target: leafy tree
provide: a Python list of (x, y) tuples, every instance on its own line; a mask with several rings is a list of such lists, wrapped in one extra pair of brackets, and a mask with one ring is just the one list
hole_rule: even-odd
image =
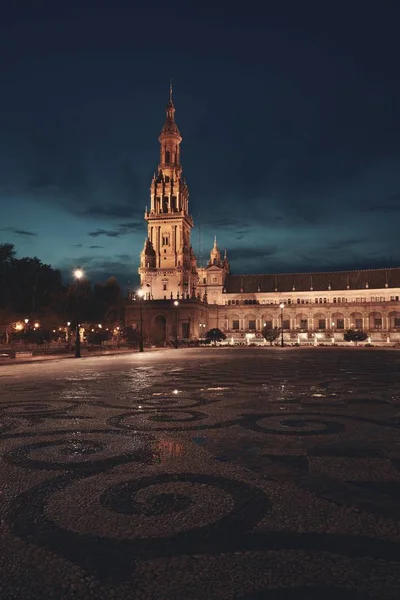
[(63, 285), (60, 271), (47, 264), (42, 263), (39, 259), (29, 257), (17, 258), (13, 244), (0, 244), (0, 341), (4, 340), (7, 344), (12, 339), (16, 339), (14, 324), (28, 318), (30, 325), (35, 321), (40, 322), (40, 332), (58, 330), (59, 326), (71, 321), (71, 329), (75, 328), (77, 322), (95, 325), (101, 323), (104, 329), (113, 330), (122, 324), (124, 303), (122, 291), (115, 277), (111, 277), (103, 284), (99, 284), (93, 287), (87, 279), (76, 281), (69, 285)]
[(123, 296), (122, 291), (115, 277), (111, 277), (103, 284), (98, 284), (94, 286), (91, 309), (91, 317), (99, 322), (112, 328), (120, 324), (123, 316)]
[(209, 340), (210, 342), (214, 342), (214, 345), (216, 345), (216, 342), (221, 341), (226, 339), (226, 335), (218, 328), (213, 328), (206, 332), (205, 336), (206, 340)]
[(368, 338), (368, 334), (365, 332), (361, 330), (357, 330), (349, 329), (344, 334), (344, 340), (350, 342), (355, 342), (356, 346), (359, 342), (361, 342), (365, 341)]
[(108, 331), (101, 329), (102, 330), (93, 331), (95, 332), (90, 331), (87, 336), (87, 342), (92, 345), (100, 345), (104, 342), (109, 340), (110, 335)]
[(271, 347), (273, 343), (277, 338), (278, 338), (281, 332), (281, 330), (277, 327), (272, 328), (264, 326), (262, 330), (262, 335), (266, 341), (270, 342)]
[(13, 244), (0, 244), (0, 308), (6, 308), (10, 310), (17, 316), (33, 314), (39, 315), (42, 309), (51, 306), (53, 294), (62, 288), (60, 271), (42, 262), (37, 258), (30, 258), (26, 257), (19, 259), (15, 258), (15, 252)]
[(132, 326), (129, 326), (125, 327), (122, 333), (122, 338), (126, 340), (129, 346), (135, 346), (138, 344), (139, 340), (139, 330), (132, 327)]

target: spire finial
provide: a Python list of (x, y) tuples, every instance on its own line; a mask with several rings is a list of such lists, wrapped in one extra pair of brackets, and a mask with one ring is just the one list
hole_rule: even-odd
[(170, 81), (169, 96), (169, 100), (171, 104), (173, 102), (172, 97), (173, 90), (172, 85), (172, 79), (170, 76)]
[(214, 240), (214, 248), (216, 248), (217, 244), (217, 238), (215, 235)]

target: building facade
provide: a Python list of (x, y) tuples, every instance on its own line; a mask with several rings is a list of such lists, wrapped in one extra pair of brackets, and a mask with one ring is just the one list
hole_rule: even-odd
[(140, 257), (139, 273), (143, 298), (131, 291), (126, 302), (126, 325), (138, 328), (142, 321), (144, 337), (149, 343), (168, 343), (177, 338), (188, 340), (202, 338), (207, 330), (216, 327), (224, 332), (231, 343), (263, 343), (261, 331), (264, 326), (283, 328), (285, 343), (316, 344), (343, 343), (343, 334), (348, 329), (365, 330), (368, 335), (368, 342), (383, 345), (400, 342), (400, 268), (377, 269), (337, 272), (237, 275), (231, 274), (227, 252), (222, 256), (215, 238), (207, 265), (199, 266), (191, 244), (192, 218), (189, 211), (189, 188), (183, 176), (180, 147), (182, 138), (175, 120), (175, 110), (171, 89), (166, 111), (166, 118), (159, 137), (160, 155), (158, 169), (152, 179), (150, 189), (150, 208), (145, 210), (144, 218), (147, 223), (147, 236)]

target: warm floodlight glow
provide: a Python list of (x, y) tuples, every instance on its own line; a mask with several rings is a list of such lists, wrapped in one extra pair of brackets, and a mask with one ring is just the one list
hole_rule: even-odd
[(23, 329), (23, 325), (20, 323), (16, 323), (15, 328), (15, 329), (19, 331)]
[(69, 320), (67, 323), (68, 328), (69, 326), (70, 328), (71, 323)]
[(145, 294), (145, 293), (143, 289), (139, 289), (137, 292), (137, 294), (141, 299)]
[(177, 300), (174, 301), (174, 305), (175, 307), (179, 306), (179, 301)]
[(28, 324), (29, 323), (29, 319), (27, 318), (24, 319), (25, 324)]
[(74, 272), (74, 277), (79, 280), (83, 278), (84, 274), (84, 271), (80, 268), (76, 268)]
[(102, 324), (98, 324), (98, 328), (102, 329), (100, 328), (102, 328)]
[(38, 326), (40, 326), (38, 322), (37, 321), (34, 325), (35, 330), (36, 329), (40, 327)]
[(286, 306), (285, 305), (284, 303), (280, 303), (279, 307), (282, 309)]

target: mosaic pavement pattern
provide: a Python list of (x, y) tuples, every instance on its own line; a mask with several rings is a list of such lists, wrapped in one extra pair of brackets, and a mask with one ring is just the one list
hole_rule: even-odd
[(0, 367), (0, 598), (7, 599), (189, 599), (397, 599), (400, 593), (400, 352), (370, 349), (302, 349), (213, 348), (164, 351)]

